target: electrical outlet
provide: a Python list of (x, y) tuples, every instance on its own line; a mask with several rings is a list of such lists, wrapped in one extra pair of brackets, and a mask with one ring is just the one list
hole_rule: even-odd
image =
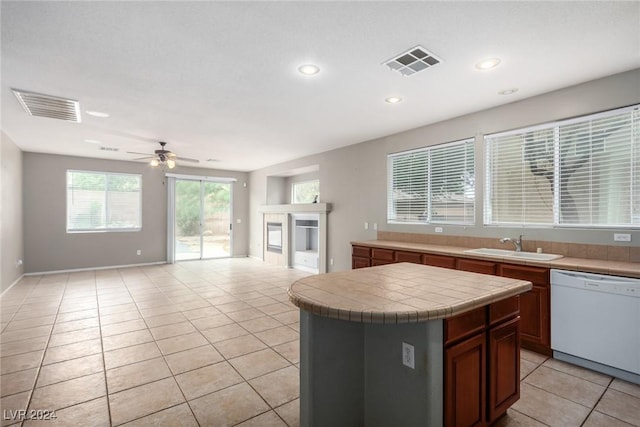
[(443, 227), (435, 227), (435, 232), (438, 233), (442, 233), (443, 231)]
[(368, 222), (364, 222), (364, 229), (367, 230), (369, 229), (369, 224)]
[(242, 221), (241, 218), (237, 218), (236, 220), (237, 224), (241, 224)]
[(404, 365), (412, 369), (415, 369), (415, 367), (414, 346), (404, 342), (402, 344), (402, 359), (403, 365)]
[(141, 255), (142, 252), (139, 248), (137, 251), (137, 255)]
[(334, 264), (334, 260), (332, 257), (330, 260), (330, 265), (333, 265)]
[(623, 233), (614, 233), (614, 241), (623, 242), (631, 242), (631, 234)]

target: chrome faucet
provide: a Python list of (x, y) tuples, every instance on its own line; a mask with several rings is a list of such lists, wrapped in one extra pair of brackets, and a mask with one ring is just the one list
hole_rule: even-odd
[(515, 251), (517, 252), (521, 252), (522, 250), (522, 239), (523, 235), (519, 235), (518, 239), (516, 240), (513, 239), (508, 237), (502, 238), (499, 240), (501, 244), (502, 243), (511, 242), (515, 247)]

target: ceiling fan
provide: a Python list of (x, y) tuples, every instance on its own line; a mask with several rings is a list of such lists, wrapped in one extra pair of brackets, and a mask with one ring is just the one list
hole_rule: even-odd
[[(169, 150), (165, 149), (167, 142), (159, 142), (161, 149), (155, 150), (153, 155), (148, 155), (144, 157), (133, 160), (150, 160), (150, 165), (154, 167), (161, 165), (166, 165), (169, 169), (173, 169), (176, 165), (176, 160), (195, 163), (199, 163), (200, 160), (181, 157), (179, 157), (174, 153)], [(146, 153), (128, 152), (128, 154), (133, 154), (146, 155)]]

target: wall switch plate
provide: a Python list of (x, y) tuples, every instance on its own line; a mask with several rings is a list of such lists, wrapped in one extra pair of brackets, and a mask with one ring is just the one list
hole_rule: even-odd
[(333, 265), (334, 263), (334, 259), (332, 258), (330, 258), (330, 265)]
[(367, 230), (369, 229), (369, 224), (368, 222), (364, 222), (364, 229)]
[(404, 365), (412, 369), (415, 369), (415, 363), (414, 346), (404, 342), (402, 344), (402, 359), (403, 365)]
[(238, 224), (241, 224), (242, 221), (241, 218), (237, 218), (236, 221)]
[(442, 233), (443, 231), (443, 227), (435, 227), (435, 232), (438, 233)]
[(614, 233), (614, 241), (623, 242), (631, 242), (631, 234), (625, 233)]
[(378, 230), (378, 226), (377, 223), (374, 223), (373, 225), (373, 229), (377, 231)]
[(139, 248), (137, 251), (137, 255), (141, 255), (141, 251)]

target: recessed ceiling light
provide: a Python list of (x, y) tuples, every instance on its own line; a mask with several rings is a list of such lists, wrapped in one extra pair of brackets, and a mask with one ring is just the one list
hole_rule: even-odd
[(516, 93), (518, 90), (518, 88), (509, 88), (511, 89), (506, 89), (498, 92), (499, 95), (510, 95)]
[(84, 142), (88, 142), (87, 143), (100, 145), (101, 143), (101, 141), (93, 139), (85, 139)]
[(501, 62), (502, 61), (498, 58), (490, 58), (482, 60), (475, 64), (476, 69), (481, 70), (487, 70), (492, 69), (498, 66)]
[(400, 103), (402, 100), (402, 98), (400, 97), (392, 96), (394, 97), (389, 97), (385, 99), (385, 102), (392, 104)]
[(298, 67), (298, 70), (301, 74), (309, 76), (317, 74), (320, 70), (318, 66), (313, 64), (305, 64)]
[(214, 158), (210, 158), (205, 161), (209, 162), (218, 162), (219, 160)]
[(107, 113), (96, 111), (87, 110), (86, 112), (87, 114), (95, 117), (104, 118), (108, 118), (110, 115)]

